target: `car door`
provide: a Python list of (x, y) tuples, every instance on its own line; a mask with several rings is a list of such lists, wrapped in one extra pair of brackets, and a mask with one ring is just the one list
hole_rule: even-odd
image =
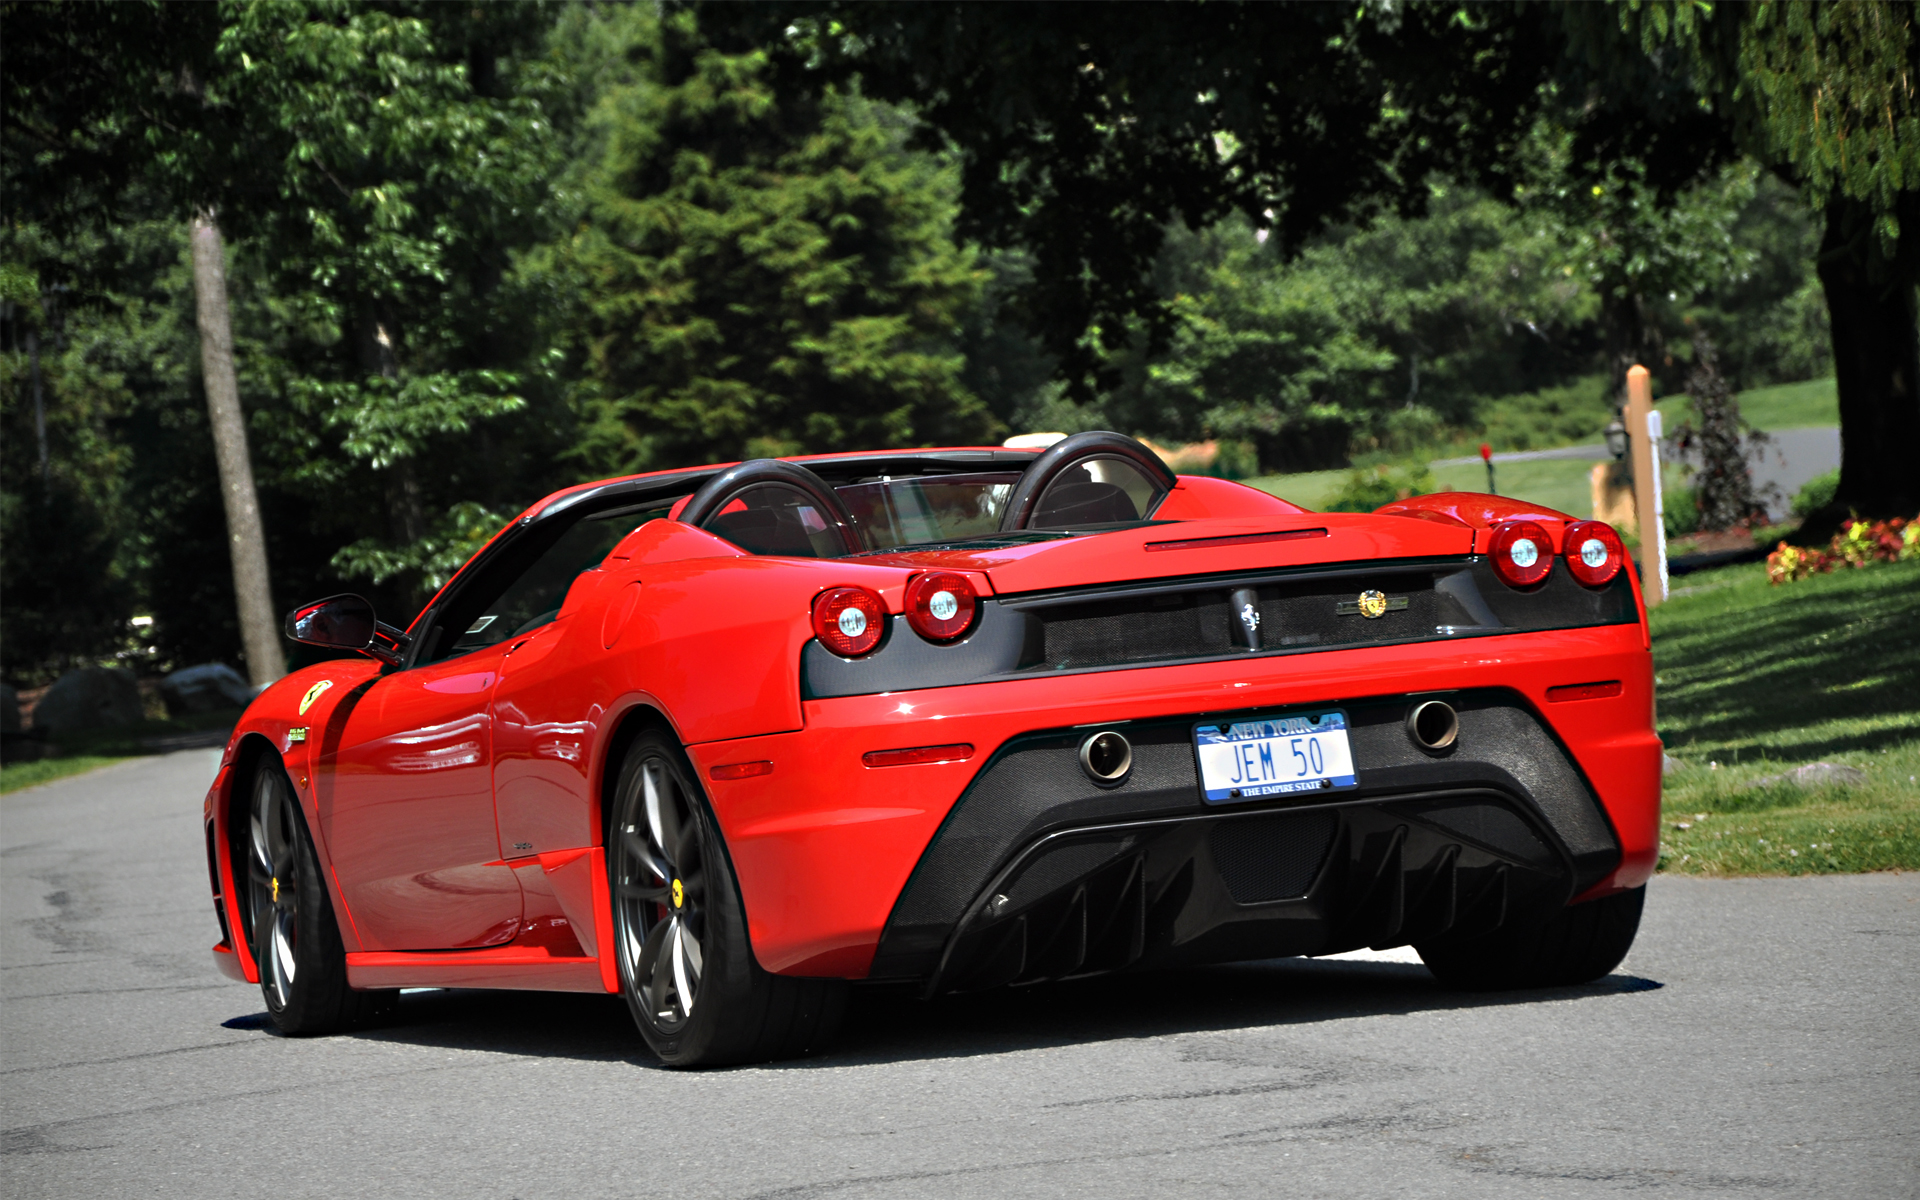
[(341, 892), (364, 949), (393, 951), (486, 946), (510, 941), (519, 930), (522, 900), (513, 870), (502, 862), (492, 799), (490, 699), (506, 647), (497, 646), (378, 676), (343, 698), (324, 732), (316, 766), (317, 801)]
[(523, 926), (523, 895), (510, 859), (527, 853), (501, 845), (493, 793), (492, 765), (497, 750), (491, 701), (505, 661), (531, 641), (543, 641), (576, 575), (598, 563), (631, 523), (588, 519), (570, 527), (511, 534), (421, 618), (411, 667), (385, 673), (344, 698), (324, 732), (316, 768), (322, 819), (343, 896), (366, 950), (409, 950), (489, 946), (511, 941)]

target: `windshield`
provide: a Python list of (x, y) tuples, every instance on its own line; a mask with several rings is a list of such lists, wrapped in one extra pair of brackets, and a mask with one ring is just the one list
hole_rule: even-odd
[(877, 550), (970, 538), (997, 532), (1007, 500), (1020, 477), (1018, 472), (985, 473), (877, 479), (839, 487), (837, 491), (870, 549)]

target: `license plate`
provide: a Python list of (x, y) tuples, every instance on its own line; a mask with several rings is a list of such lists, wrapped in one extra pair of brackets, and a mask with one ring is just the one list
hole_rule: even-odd
[(1203, 791), (1208, 803), (1225, 803), (1288, 794), (1329, 791), (1357, 787), (1344, 711), (1329, 710), (1224, 724), (1197, 726), (1194, 733)]

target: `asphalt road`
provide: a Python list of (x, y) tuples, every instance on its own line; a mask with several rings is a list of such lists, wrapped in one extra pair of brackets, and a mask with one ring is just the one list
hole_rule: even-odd
[(1, 1191), (8, 1197), (275, 1197), (378, 1195), (482, 1197), (1019, 1196), (1732, 1196), (1910, 1197), (1920, 1194), (1920, 875), (1719, 882), (1656, 880), (1639, 944), (1621, 971), (1591, 987), (1490, 998), (1444, 993), (1417, 964), (1299, 960), (1097, 981), (927, 1004), (881, 993), (862, 996), (841, 1047), (826, 1057), (769, 1068), (673, 1074), (651, 1064), (617, 998), (447, 992), (407, 996), (398, 1025), (358, 1036), (292, 1041), (262, 1031), (258, 991), (217, 977), (207, 958), (214, 935), (197, 816), (217, 752), (201, 750), (133, 762), (0, 800), (0, 976), (4, 976)]

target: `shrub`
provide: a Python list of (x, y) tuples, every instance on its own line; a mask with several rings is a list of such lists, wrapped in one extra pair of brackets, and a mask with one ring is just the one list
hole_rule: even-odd
[(1325, 512), (1368, 512), (1390, 503), (1437, 490), (1437, 485), (1429, 467), (1423, 463), (1385, 464), (1354, 469), (1340, 490), (1325, 504)]
[(1803, 519), (1831, 502), (1836, 492), (1839, 479), (1839, 468), (1806, 481), (1791, 502), (1791, 510), (1794, 515)]
[(1663, 522), (1667, 538), (1672, 539), (1698, 532), (1701, 526), (1701, 517), (1695, 489), (1688, 487), (1681, 487), (1667, 491), (1663, 499)]

